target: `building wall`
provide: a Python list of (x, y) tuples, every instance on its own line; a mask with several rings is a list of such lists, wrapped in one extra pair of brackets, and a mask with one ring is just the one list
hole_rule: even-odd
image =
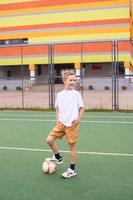
[[(48, 64), (48, 45), (40, 46), (40, 44), (50, 44), (52, 43), (57, 44), (54, 48), (54, 63), (63, 63), (86, 62), (90, 63), (93, 62), (112, 62), (112, 46), (111, 41), (120, 40), (119, 45), (119, 61), (131, 61), (131, 52), (132, 46), (129, 41), (132, 34), (132, 0), (109, 0), (105, 1), (99, 0), (36, 0), (2, 0), (0, 3), (0, 40), (19, 39), (24, 38), (28, 38), (28, 44), (37, 46), (25, 46), (23, 49), (19, 47), (8, 47), (0, 48), (0, 65), (21, 65), (21, 63), (28, 65), (29, 64)], [(82, 51), (80, 42), (93, 42), (94, 43), (86, 43), (82, 45)], [(78, 44), (59, 44), (61, 43), (80, 43)], [(81, 56), (81, 50), (83, 55)]]

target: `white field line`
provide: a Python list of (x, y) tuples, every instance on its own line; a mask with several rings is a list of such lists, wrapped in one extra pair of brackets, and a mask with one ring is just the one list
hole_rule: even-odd
[[(24, 118), (26, 119), (20, 118), (22, 119), (15, 118), (17, 119), (11, 118), (4, 118), (6, 119), (2, 118), (1, 117), (0, 121), (18, 121), (33, 122), (54, 122), (55, 120), (56, 119), (51, 120), (53, 119), (28, 119)], [(81, 123), (100, 123), (104, 124), (102, 123), (107, 124), (133, 124), (133, 122), (121, 121), (109, 121), (95, 120), (82, 120)]]
[[(12, 116), (17, 117), (55, 117), (55, 114), (22, 114), (24, 113), (20, 114), (15, 114), (11, 113), (5, 114), (7, 113), (1, 113), (3, 114), (0, 113), (1, 118), (3, 116), (11, 117), (9, 116), (14, 117)], [(131, 118), (132, 120), (133, 116), (121, 116), (117, 115), (113, 116), (112, 114), (112, 116), (106, 115), (102, 116), (98, 115), (86, 115), (85, 113), (84, 118), (95, 118), (99, 117), (100, 118), (118, 118), (116, 119), (120, 118), (124, 118), (123, 119), (129, 118), (130, 119)]]
[[(97, 155), (114, 156), (120, 156), (133, 157), (133, 154), (129, 153), (131, 154), (123, 153), (113, 153), (97, 152), (93, 152), (81, 151), (76, 152), (79, 154)], [(24, 151), (28, 151), (43, 152), (51, 152), (51, 150), (47, 149), (43, 149), (27, 148), (11, 147), (2, 146), (1, 145), (0, 150), (9, 150)], [(64, 153), (71, 153), (68, 151), (62, 150), (59, 152)]]

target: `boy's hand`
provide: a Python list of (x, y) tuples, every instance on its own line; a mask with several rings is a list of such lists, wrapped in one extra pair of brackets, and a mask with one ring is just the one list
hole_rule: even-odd
[(78, 120), (74, 120), (72, 123), (72, 126), (78, 126), (80, 122), (80, 119), (76, 119)]

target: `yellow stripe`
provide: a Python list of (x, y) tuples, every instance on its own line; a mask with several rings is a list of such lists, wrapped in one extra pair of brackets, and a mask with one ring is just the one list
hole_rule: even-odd
[[(83, 56), (82, 59), (83, 62), (112, 62), (112, 58), (111, 54), (109, 55), (89, 55), (91, 54)], [(57, 63), (70, 63), (81, 62), (81, 56), (60, 56), (56, 57), (55, 55), (54, 60), (54, 62)], [(41, 57), (39, 58), (24, 58), (23, 60), (23, 64), (48, 64), (48, 58), (46, 57)], [(1, 59), (1, 65), (21, 65), (21, 61), (20, 58), (15, 59), (17, 58), (10, 59), (11, 58), (7, 59)], [(124, 54), (120, 55), (119, 53), (119, 61), (130, 61), (131, 58), (130, 55)]]
[[(102, 55), (98, 56), (89, 55), (87, 56), (83, 56), (82, 61), (85, 62), (99, 62), (104, 61), (108, 62), (111, 61), (111, 55), (110, 55), (103, 56), (105, 55), (100, 56)], [(54, 59), (55, 63), (70, 63), (81, 62), (81, 56), (70, 56), (72, 57), (68, 56), (64, 56), (66, 57), (55, 57)]]
[(0, 4), (6, 4), (13, 3), (24, 2), (35, 1), (37, 0), (0, 0)]
[(130, 52), (127, 56), (127, 54), (119, 54), (118, 57), (119, 59), (117, 60), (122, 61), (130, 61), (131, 59)]
[(51, 6), (43, 7), (45, 6), (40, 7), (32, 8), (17, 9), (5, 11), (1, 11), (0, 14), (1, 15), (17, 14), (24, 13), (22, 14), (27, 13), (39, 12), (52, 11), (69, 10), (81, 9), (86, 8), (98, 8), (108, 6), (117, 6), (128, 5), (127, 0), (121, 0), (120, 2), (116, 1), (117, 2), (112, 1), (106, 2), (95, 2), (79, 4), (72, 4), (56, 6)]
[(118, 38), (120, 39), (123, 38), (127, 39), (125, 38), (129, 39), (130, 35), (129, 31), (124, 33), (109, 33), (97, 34), (93, 34), (83, 35), (85, 34), (79, 35), (71, 35), (63, 36), (59, 36), (53, 37), (55, 36), (49, 37), (41, 37), (29, 38), (29, 43), (48, 43), (53, 42), (51, 43), (60, 42), (65, 42), (63, 41), (67, 42), (70, 41), (68, 42), (81, 41), (99, 40), (98, 39), (104, 40), (108, 39), (106, 40)]
[[(84, 56), (83, 54), (82, 61), (85, 62), (112, 62), (112, 57), (111, 53), (110, 55), (91, 55), (89, 54)], [(63, 57), (59, 56), (57, 57), (55, 55), (54, 59), (54, 62), (57, 63), (70, 63), (81, 62), (81, 56), (61, 56)], [(120, 55), (119, 56), (119, 61), (123, 61), (124, 60), (129, 61), (130, 59), (130, 55), (124, 54)]]
[[(42, 64), (46, 63), (47, 65), (48, 61), (48, 58), (42, 57), (38, 57), (40, 58), (37, 57), (35, 58), (24, 58), (23, 60), (23, 64)], [(4, 59), (1, 59), (0, 65), (2, 66), (3, 65), (17, 65), (15, 64), (20, 65), (21, 65), (21, 59), (19, 58), (11, 58), (13, 59), (10, 58), (6, 59), (8, 58)]]
[(13, 35), (9, 34), (4, 34), (0, 36), (1, 39), (11, 39), (9, 38), (13, 39), (31, 37), (31, 38), (34, 37), (43, 37), (56, 36), (54, 37), (58, 36), (73, 35), (79, 35), (80, 38), (80, 35), (85, 34), (83, 35), (88, 34), (88, 35), (92, 34), (99, 33), (99, 34), (104, 33), (110, 33), (114, 32), (112, 33), (120, 32), (118, 33), (125, 32), (130, 32), (129, 27), (109, 27), (107, 28), (100, 28), (88, 29), (84, 29), (68, 30), (61, 30), (49, 32), (33, 32), (25, 33), (11, 34)]
[(120, 19), (125, 18), (129, 18), (129, 10), (126, 8), (120, 8), (116, 9), (112, 9), (108, 10), (109, 9), (101, 10), (97, 10), (73, 12), (65, 13), (51, 14), (47, 14), (28, 16), (21, 16), (13, 17), (1, 18), (0, 21), (0, 26), (3, 27), (9, 27), (16, 26), (42, 24), (59, 23), (64, 22), (89, 21), (97, 20), (112, 19), (116, 19), (116, 18)]

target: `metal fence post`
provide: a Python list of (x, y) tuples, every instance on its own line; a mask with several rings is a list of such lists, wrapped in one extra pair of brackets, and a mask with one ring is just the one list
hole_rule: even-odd
[(54, 95), (55, 91), (54, 84), (54, 46), (53, 44), (49, 44), (48, 47), (48, 65), (49, 81), (49, 108), (53, 109), (54, 107), (54, 99), (55, 101)]
[(112, 110), (118, 110), (119, 108), (119, 87), (118, 72), (118, 43), (117, 41), (113, 41), (112, 44)]
[(21, 50), (21, 79), (22, 83), (21, 81), (22, 85), (22, 109), (24, 109), (24, 89), (23, 84), (24, 86), (23, 82), (24, 84), (24, 77), (23, 64), (23, 46), (20, 46)]

